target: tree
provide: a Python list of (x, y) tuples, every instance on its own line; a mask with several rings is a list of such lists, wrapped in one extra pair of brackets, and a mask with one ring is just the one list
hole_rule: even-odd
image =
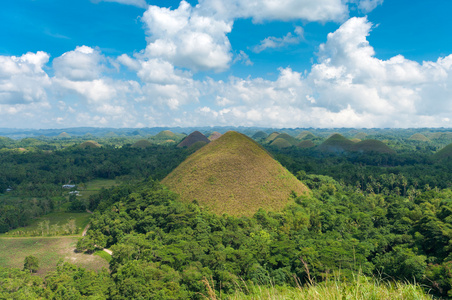
[(35, 256), (29, 255), (31, 256), (27, 256), (24, 261), (24, 266), (23, 270), (25, 271), (26, 270), (30, 271), (30, 273), (35, 273), (38, 271), (39, 265), (39, 260)]

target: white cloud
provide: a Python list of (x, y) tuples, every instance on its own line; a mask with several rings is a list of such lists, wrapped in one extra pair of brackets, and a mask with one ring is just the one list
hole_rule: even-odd
[(344, 1), (338, 0), (282, 0), (278, 1), (274, 0), (256, 0), (252, 1), (244, 0), (232, 0), (228, 1), (216, 0), (199, 0), (199, 9), (206, 13), (214, 13), (217, 17), (225, 19), (252, 18), (254, 22), (262, 22), (268, 20), (280, 20), (285, 21), (302, 19), (310, 22), (343, 21), (348, 15), (348, 8)]
[(230, 32), (232, 28), (232, 22), (228, 22), (216, 19), (210, 16), (202, 16), (185, 1), (182, 1), (177, 9), (173, 10), (156, 6), (150, 6), (144, 14), (142, 19), (147, 26), (148, 42), (145, 52), (145, 56), (150, 59), (155, 58), (160, 58), (166, 60), (176, 66), (185, 68), (189, 68), (195, 71), (202, 70), (209, 70), (222, 71), (228, 68), (232, 58), (230, 51), (231, 47), (226, 34)]
[(358, 8), (365, 13), (367, 13), (375, 9), (378, 5), (382, 5), (384, 1), (385, 0), (360, 0), (358, 4)]
[(298, 26), (294, 29), (294, 34), (290, 33), (292, 32), (287, 33), (284, 37), (280, 38), (274, 37), (268, 37), (261, 41), (259, 45), (254, 47), (254, 52), (259, 53), (269, 48), (279, 48), (287, 46), (293, 44), (298, 44), (303, 38), (304, 31), (302, 27)]
[(145, 0), (93, 0), (91, 1), (96, 3), (101, 2), (114, 2), (127, 5), (131, 5), (136, 6), (142, 8), (147, 8), (148, 6), (148, 5)]
[(240, 50), (239, 55), (238, 53), (234, 59), (233, 63), (236, 64), (234, 63), (240, 62), (248, 66), (252, 66), (253, 64), (254, 63), (250, 60), (248, 55), (242, 50)]
[(47, 90), (50, 86), (50, 79), (43, 69), (49, 59), (49, 55), (41, 50), (36, 53), (28, 53), (19, 57), (13, 56), (0, 56), (0, 104), (13, 105), (47, 101)]
[(85, 46), (79, 46), (74, 50), (65, 53), (59, 57), (53, 60), (53, 65), (56, 77), (63, 78), (73, 81), (87, 81), (97, 79), (105, 67), (104, 67), (103, 63), (105, 59), (98, 50)]

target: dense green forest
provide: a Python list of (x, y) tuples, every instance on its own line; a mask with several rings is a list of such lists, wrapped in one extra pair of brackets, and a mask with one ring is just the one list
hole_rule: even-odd
[[(332, 153), (319, 151), (315, 148), (303, 149), (295, 146), (280, 148), (260, 140), (272, 156), (310, 188), (312, 193), (303, 197), (295, 195), (291, 205), (278, 212), (260, 210), (251, 217), (216, 216), (197, 203), (182, 203), (176, 194), (158, 182), (196, 149), (179, 148), (172, 144), (138, 148), (127, 142), (120, 147), (110, 146), (83, 149), (73, 145), (50, 151), (41, 149), (19, 152), (10, 148), (0, 154), (0, 231), (5, 232), (16, 227), (27, 225), (31, 219), (49, 212), (56, 206), (72, 200), (60, 186), (70, 182), (80, 184), (96, 178), (118, 178), (122, 184), (92, 196), (81, 208), (93, 211), (90, 231), (77, 244), (78, 251), (90, 253), (106, 247), (113, 251), (109, 271), (91, 272), (63, 262), (43, 279), (18, 270), (0, 268), (0, 298), (17, 297), (63, 299), (91, 298), (96, 299), (202, 299), (209, 294), (206, 278), (218, 295), (232, 294), (242, 285), (295, 286), (313, 281), (321, 283), (335, 276), (351, 282), (356, 274), (421, 284), (432, 296), (445, 298), (452, 297), (452, 158), (437, 158), (434, 153), (443, 147), (444, 142), (422, 142), (381, 136), (394, 149), (394, 153), (355, 152)], [(318, 145), (326, 138), (311, 139)]]

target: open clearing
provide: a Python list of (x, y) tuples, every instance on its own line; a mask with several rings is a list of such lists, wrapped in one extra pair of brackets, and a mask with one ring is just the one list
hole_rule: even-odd
[(0, 238), (0, 266), (11, 268), (23, 268), (23, 263), (26, 256), (32, 255), (38, 258), (39, 262), (39, 268), (38, 275), (44, 276), (49, 272), (55, 270), (57, 264), (60, 259), (64, 261), (69, 262), (81, 267), (92, 270), (98, 270), (104, 267), (108, 269), (108, 262), (100, 256), (96, 255), (90, 255), (74, 252), (78, 237), (54, 237), (34, 238), (29, 237), (25, 238)]
[[(39, 261), (39, 268), (38, 275), (43, 276), (56, 269), (57, 261), (62, 260), (90, 270), (96, 270), (109, 267), (108, 261), (112, 258), (106, 253), (102, 253), (95, 255), (90, 255), (74, 252), (78, 240), (81, 236), (84, 228), (88, 225), (91, 214), (86, 212), (77, 213), (61, 211), (65, 209), (63, 206), (60, 211), (53, 212), (36, 219), (28, 226), (15, 229), (0, 235), (0, 266), (10, 268), (18, 268), (22, 269), (25, 257), (31, 255), (37, 257)], [(96, 194), (103, 188), (110, 188), (116, 184), (116, 180), (95, 180), (87, 183), (85, 188), (81, 190), (82, 197), (88, 199), (90, 195)], [(77, 235), (62, 235), (62, 228), (70, 220), (75, 220), (75, 224), (78, 229)], [(45, 231), (43, 237), (39, 224), (49, 220), (49, 232)], [(58, 232), (52, 229), (60, 228)]]

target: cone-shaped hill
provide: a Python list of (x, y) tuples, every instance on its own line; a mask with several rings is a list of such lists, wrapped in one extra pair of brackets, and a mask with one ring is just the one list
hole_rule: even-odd
[(266, 143), (270, 143), (278, 137), (281, 134), (277, 132), (274, 132), (269, 135), (268, 136), (265, 140)]
[(255, 133), (252, 137), (252, 139), (257, 140), (266, 139), (268, 136), (268, 134), (263, 131), (259, 131)]
[(368, 140), (361, 141), (353, 145), (350, 150), (353, 151), (371, 153), (371, 152), (376, 153), (382, 153), (393, 154), (396, 152), (387, 146), (387, 145), (380, 141), (372, 139), (368, 139)]
[(283, 138), (281, 138), (279, 137), (272, 141), (270, 145), (279, 149), (291, 147), (293, 145), (290, 142)]
[(157, 139), (163, 139), (165, 140), (170, 139), (174, 139), (176, 138), (176, 134), (168, 130), (165, 130), (160, 132), (154, 137)]
[(301, 133), (296, 136), (296, 138), (301, 140), (306, 139), (310, 139), (315, 138), (315, 135), (313, 134), (309, 131), (302, 131)]
[(434, 158), (439, 160), (444, 159), (451, 158), (452, 156), (452, 143), (450, 144), (449, 144), (440, 150), (436, 153), (434, 154)]
[(292, 145), (295, 145), (299, 143), (300, 141), (295, 138), (292, 136), (286, 133), (282, 133), (277, 136), (277, 140), (279, 138), (283, 139), (287, 141)]
[(140, 140), (136, 142), (131, 146), (134, 148), (139, 148), (143, 149), (147, 148), (152, 147), (152, 143), (150, 141), (146, 140), (142, 139), (144, 140)]
[(195, 131), (193, 132), (182, 140), (183, 141), (176, 146), (179, 147), (189, 147), (198, 142), (202, 142), (209, 143), (210, 141), (205, 135), (198, 131)]
[(412, 136), (408, 139), (411, 140), (426, 142), (430, 140), (424, 135), (420, 133), (416, 133), (412, 135)]
[(219, 138), (219, 136), (220, 138), (222, 134), (216, 131), (214, 132), (213, 133), (209, 135), (208, 139), (211, 141), (213, 141)]
[(205, 146), (190, 156), (166, 177), (162, 182), (172, 190), (180, 194), (182, 201), (189, 202), (195, 200), (201, 205), (207, 207), (213, 212), (219, 214), (226, 213), (232, 215), (251, 216), (261, 208), (268, 210), (279, 210), (285, 207), (290, 201), (292, 191), (299, 195), (308, 192), (308, 188), (270, 156), (267, 151), (251, 139), (242, 134), (233, 131), (229, 131), (216, 140)]
[(64, 132), (61, 133), (56, 137), (61, 138), (70, 138), (71, 137), (68, 133)]
[(84, 142), (78, 146), (83, 149), (92, 148), (98, 148), (102, 146), (97, 142), (92, 140), (90, 140), (88, 141)]
[(319, 150), (323, 152), (331, 152), (340, 153), (345, 152), (351, 150), (352, 146), (356, 143), (354, 143), (340, 134), (333, 134), (318, 147)]

